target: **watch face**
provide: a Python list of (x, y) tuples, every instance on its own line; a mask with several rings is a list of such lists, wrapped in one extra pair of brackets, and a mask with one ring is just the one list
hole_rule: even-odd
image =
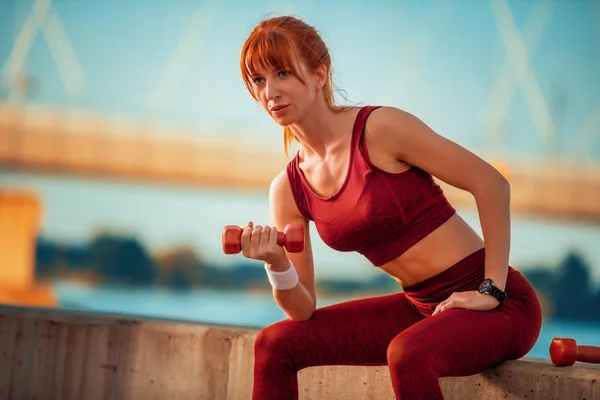
[(480, 292), (485, 292), (489, 290), (491, 286), (491, 282), (488, 278), (481, 283), (479, 288)]

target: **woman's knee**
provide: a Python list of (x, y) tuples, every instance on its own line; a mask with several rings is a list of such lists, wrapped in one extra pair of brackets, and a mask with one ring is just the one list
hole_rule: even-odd
[(391, 341), (387, 348), (387, 359), (388, 365), (391, 371), (406, 376), (408, 372), (423, 373), (425, 368), (433, 368), (433, 361), (431, 355), (430, 346), (420, 342), (416, 337), (399, 334)]
[(254, 345), (255, 360), (260, 361), (283, 360), (293, 352), (294, 347), (298, 345), (297, 330), (293, 328), (297, 322), (287, 320), (283, 320), (263, 328), (257, 334)]

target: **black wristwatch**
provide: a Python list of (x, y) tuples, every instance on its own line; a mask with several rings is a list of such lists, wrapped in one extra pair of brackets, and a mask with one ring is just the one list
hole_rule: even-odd
[(503, 291), (494, 285), (494, 282), (490, 279), (483, 280), (478, 289), (479, 293), (484, 294), (490, 295), (497, 299), (501, 305), (509, 296)]

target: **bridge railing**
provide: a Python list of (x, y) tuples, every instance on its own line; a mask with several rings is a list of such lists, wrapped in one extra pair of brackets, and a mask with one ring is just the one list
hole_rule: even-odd
[[(271, 180), (288, 162), (280, 147), (269, 149), (253, 142), (235, 141), (204, 133), (196, 135), (165, 127), (160, 129), (148, 125), (109, 121), (93, 115), (68, 115), (61, 111), (10, 106), (5, 104), (0, 109), (0, 167), (7, 169), (145, 181), (266, 191)], [(600, 223), (600, 163), (577, 163), (561, 159), (548, 159), (538, 162), (511, 161), (494, 158), (481, 152), (481, 155), (497, 167), (511, 182), (511, 204), (513, 212), (555, 219), (565, 219), (591, 223)], [(475, 204), (471, 194), (440, 182), (453, 204), (472, 208)]]

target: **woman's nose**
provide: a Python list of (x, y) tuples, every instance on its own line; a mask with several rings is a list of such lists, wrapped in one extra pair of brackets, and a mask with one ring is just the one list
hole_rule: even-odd
[(279, 86), (276, 81), (272, 80), (270, 80), (266, 82), (266, 98), (269, 100), (275, 99), (279, 97), (280, 95), (280, 90)]

